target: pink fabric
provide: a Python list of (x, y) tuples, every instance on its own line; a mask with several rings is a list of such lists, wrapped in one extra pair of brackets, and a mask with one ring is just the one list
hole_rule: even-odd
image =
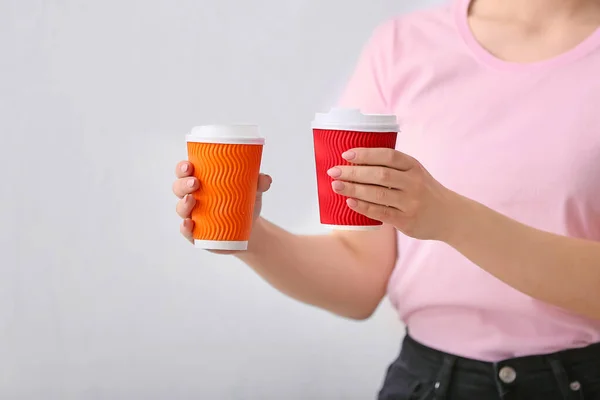
[[(444, 185), (530, 226), (563, 235), (600, 240), (600, 29), (573, 50), (549, 60), (528, 64), (511, 63), (497, 59), (481, 47), (474, 38), (467, 23), (468, 0), (459, 0), (450, 5), (418, 12), (389, 21), (377, 29), (365, 49), (341, 102), (341, 106), (361, 108), (364, 112), (397, 114), (401, 123), (397, 149), (416, 157)], [(593, 321), (540, 302), (513, 289), (480, 269), (444, 243), (414, 240), (400, 234), (398, 240), (400, 257), (389, 283), (389, 297), (415, 339), (434, 348), (466, 357), (489, 361), (534, 354), (543, 354), (600, 342), (600, 321)]]

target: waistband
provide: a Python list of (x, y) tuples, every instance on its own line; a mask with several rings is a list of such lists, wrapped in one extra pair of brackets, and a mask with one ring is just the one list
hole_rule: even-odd
[(420, 358), (428, 360), (436, 364), (440, 365), (450, 357), (453, 359), (454, 368), (486, 372), (498, 370), (504, 366), (509, 366), (513, 368), (517, 368), (523, 372), (534, 372), (551, 368), (554, 362), (559, 362), (566, 367), (574, 366), (578, 364), (586, 364), (594, 362), (600, 363), (600, 343), (593, 344), (586, 347), (570, 349), (543, 355), (536, 355), (520, 357), (505, 360), (495, 363), (481, 361), (453, 355), (431, 348), (420, 343), (407, 334), (404, 339), (402, 350), (406, 355), (416, 355)]

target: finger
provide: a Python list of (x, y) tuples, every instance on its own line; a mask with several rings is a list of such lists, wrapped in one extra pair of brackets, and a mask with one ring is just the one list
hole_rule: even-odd
[(199, 188), (199, 184), (198, 180), (194, 177), (189, 177), (187, 178), (183, 178), (176, 180), (173, 186), (173, 191), (175, 195), (181, 199), (186, 195), (194, 192)]
[(386, 206), (390, 206), (399, 209), (403, 208), (402, 207), (403, 200), (406, 196), (404, 192), (379, 186), (359, 184), (337, 181), (332, 182), (332, 187), (335, 192), (346, 197), (352, 198)]
[(405, 154), (395, 150), (387, 148), (356, 148), (342, 154), (342, 157), (353, 164), (362, 165), (371, 165), (388, 167), (402, 171), (407, 171), (413, 168), (417, 164), (415, 159)]
[(264, 174), (260, 174), (258, 181), (258, 193), (262, 193), (267, 191), (270, 189), (272, 182), (272, 178), (268, 175)]
[(180, 231), (183, 236), (192, 243), (194, 243), (193, 235), (194, 223), (191, 219), (186, 219), (181, 223), (180, 227)]
[(393, 224), (402, 217), (402, 212), (396, 209), (396, 208), (379, 205), (356, 199), (347, 199), (346, 202), (348, 207), (360, 214), (364, 215), (372, 219), (386, 223)]
[(176, 212), (181, 218), (186, 219), (190, 217), (193, 209), (196, 203), (195, 198), (190, 194), (183, 197), (183, 199), (179, 200), (176, 207)]
[(406, 178), (402, 172), (392, 168), (376, 166), (337, 166), (327, 171), (327, 174), (334, 179), (343, 181), (376, 185), (397, 189), (404, 189)]
[(188, 161), (181, 161), (181, 162), (177, 164), (177, 165), (175, 173), (178, 179), (179, 178), (184, 178), (192, 175), (194, 171), (194, 168), (192, 164)]

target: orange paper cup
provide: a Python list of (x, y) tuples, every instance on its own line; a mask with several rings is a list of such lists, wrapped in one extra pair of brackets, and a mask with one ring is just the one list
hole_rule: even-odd
[(186, 136), (189, 161), (194, 165), (194, 176), (200, 181), (200, 187), (193, 195), (197, 203), (191, 216), (195, 224), (193, 232), (195, 247), (212, 250), (246, 250), (252, 226), (254, 208), (264, 140), (259, 136), (258, 127), (253, 125), (212, 125), (196, 127)]

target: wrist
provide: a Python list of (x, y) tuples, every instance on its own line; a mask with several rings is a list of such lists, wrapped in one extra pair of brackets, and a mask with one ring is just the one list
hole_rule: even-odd
[(265, 221), (262, 217), (258, 217), (253, 223), (251, 232), (250, 237), (248, 241), (248, 245), (247, 250), (235, 253), (234, 256), (235, 256), (243, 261), (257, 253), (260, 249), (259, 243), (261, 239), (260, 238), (264, 235), (265, 225)]
[(455, 192), (451, 192), (447, 202), (446, 213), (447, 217), (445, 219), (447, 222), (443, 227), (440, 237), (440, 241), (444, 242), (449, 245), (454, 247), (467, 238), (473, 230), (473, 224), (477, 219), (477, 203)]

